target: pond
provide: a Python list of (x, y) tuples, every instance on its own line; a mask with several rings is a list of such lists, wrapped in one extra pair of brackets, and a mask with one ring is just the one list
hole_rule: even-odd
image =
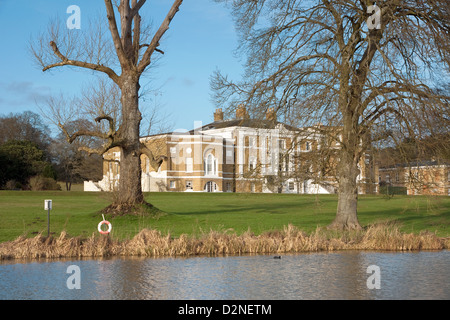
[(450, 285), (448, 279), (450, 272), (450, 250), (431, 252), (362, 252), (358, 251), (342, 252), (293, 254), (283, 255), (279, 258), (272, 255), (251, 255), (245, 256), (170, 258), (120, 258), (85, 260), (62, 260), (26, 263), (18, 261), (9, 261), (0, 263), (0, 300), (82, 299), (133, 300), (147, 299), (160, 300), (188, 300), (192, 299), (225, 300), (242, 299), (247, 300), (353, 299), (450, 299)]

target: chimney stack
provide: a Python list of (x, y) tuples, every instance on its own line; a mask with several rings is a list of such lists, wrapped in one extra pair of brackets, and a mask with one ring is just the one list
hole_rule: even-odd
[(273, 107), (271, 108), (269, 108), (266, 113), (266, 120), (272, 121), (275, 122), (277, 121), (277, 116), (275, 111)]
[(223, 121), (223, 112), (221, 108), (218, 108), (214, 113), (214, 122), (221, 121)]
[(244, 106), (241, 104), (236, 110), (236, 119), (247, 119), (248, 117), (248, 115), (245, 106)]

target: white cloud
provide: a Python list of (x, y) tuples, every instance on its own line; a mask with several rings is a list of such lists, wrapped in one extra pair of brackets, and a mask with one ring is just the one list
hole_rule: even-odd
[(17, 107), (24, 106), (33, 107), (37, 103), (43, 102), (50, 94), (51, 88), (48, 86), (39, 85), (30, 81), (14, 81), (9, 83), (0, 82), (0, 94), (2, 98), (0, 101), (1, 108), (10, 107), (12, 112), (13, 107)]

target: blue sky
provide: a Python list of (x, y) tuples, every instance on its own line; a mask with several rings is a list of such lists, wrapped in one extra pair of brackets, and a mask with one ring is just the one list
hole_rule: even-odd
[[(151, 69), (147, 75), (152, 79), (148, 88), (161, 88), (156, 99), (161, 108), (170, 114), (174, 129), (192, 129), (195, 121), (212, 122), (215, 108), (210, 98), (209, 77), (217, 68), (236, 79), (241, 73), (241, 61), (235, 57), (234, 52), (237, 46), (237, 39), (230, 13), (226, 7), (211, 0), (185, 0), (162, 41), (160, 47), (165, 53), (155, 69)], [(52, 18), (57, 17), (66, 22), (70, 15), (65, 12), (70, 5), (79, 5), (81, 12), (81, 28), (86, 27), (88, 18), (104, 11), (104, 0), (0, 0), (0, 35), (1, 39), (0, 62), (0, 115), (30, 110), (39, 113), (36, 102), (43, 102), (48, 95), (63, 93), (70, 95), (79, 93), (83, 86), (93, 79), (89, 71), (76, 72), (71, 69), (60, 68), (51, 72), (44, 72), (36, 65), (28, 49), (28, 45), (32, 36), (44, 31)], [(151, 16), (155, 26), (164, 18), (173, 0), (148, 0), (142, 9), (143, 20)], [(144, 103), (148, 103), (155, 98), (148, 95)], [(141, 85), (147, 84), (145, 78)]]

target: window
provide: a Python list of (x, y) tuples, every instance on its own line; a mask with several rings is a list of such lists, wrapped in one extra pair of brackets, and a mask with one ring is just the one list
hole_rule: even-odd
[(175, 181), (173, 180), (171, 180), (170, 183), (170, 189), (175, 189), (176, 185)]
[(217, 162), (213, 155), (209, 153), (205, 160), (205, 175), (216, 175), (217, 173), (216, 167), (217, 163)]
[(305, 149), (306, 151), (310, 151), (311, 145), (310, 147), (310, 142), (307, 141), (305, 145)]
[(118, 175), (120, 173), (119, 168), (119, 164), (117, 163), (109, 162), (109, 171), (111, 175)]
[(234, 156), (232, 146), (227, 145), (226, 148), (227, 149), (226, 152), (226, 157), (225, 161), (227, 161), (224, 163), (229, 164), (234, 164)]
[(294, 182), (289, 182), (289, 191), (294, 191)]
[(210, 181), (206, 183), (204, 190), (207, 192), (215, 192), (217, 189), (217, 184), (215, 183), (216, 182)]
[(249, 171), (252, 171), (256, 169), (256, 159), (253, 157), (252, 156), (249, 160)]
[(193, 190), (192, 180), (191, 182), (191, 180), (187, 180), (186, 183), (186, 190)]
[(208, 155), (207, 159), (206, 170), (206, 174), (211, 174), (213, 171), (213, 157), (210, 153), (210, 155)]
[(255, 137), (249, 137), (249, 147), (255, 147), (256, 143), (254, 142), (256, 141)]
[(186, 172), (193, 172), (193, 158), (186, 158)]
[(280, 172), (287, 172), (289, 169), (289, 154), (281, 154), (280, 152), (279, 156), (279, 160), (278, 167)]
[(282, 140), (278, 140), (278, 145), (280, 150), (284, 150), (285, 148), (285, 140), (281, 139)]
[(390, 174), (387, 174), (386, 177), (386, 182), (389, 183), (390, 183)]
[(251, 183), (251, 192), (254, 193), (255, 191), (255, 183)]
[(231, 182), (227, 182), (226, 185), (226, 191), (228, 192), (232, 192), (232, 183)]

